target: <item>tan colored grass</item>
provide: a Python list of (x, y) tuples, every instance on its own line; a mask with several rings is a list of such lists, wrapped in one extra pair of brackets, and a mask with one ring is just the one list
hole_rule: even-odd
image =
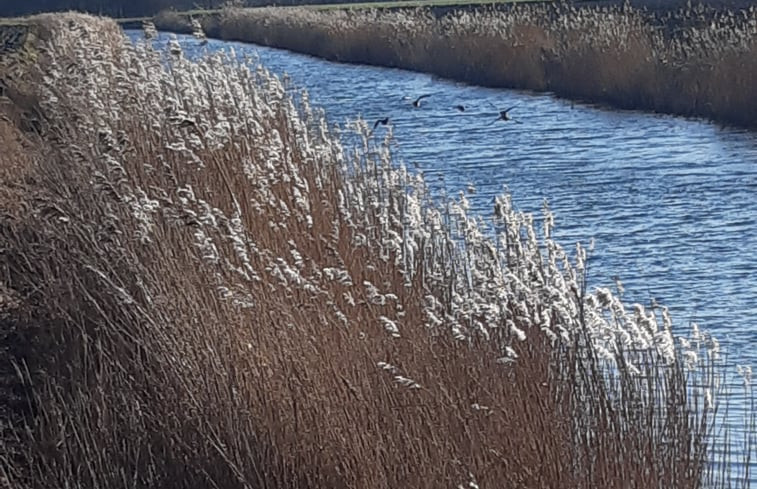
[[(709, 473), (706, 431), (713, 421), (699, 394), (691, 391), (666, 318), (641, 309), (631, 314), (609, 290), (583, 291), (586, 251), (579, 247), (574, 261), (550, 238), (548, 208), (541, 238), (532, 216), (516, 213), (506, 195), (496, 200), (495, 241), (465, 211), (465, 200), (433, 206), (421, 178), (393, 166), (386, 146), (364, 139), (364, 148), (351, 157), (303, 97), (296, 108), (278, 81), (259, 66), (249, 70), (220, 55), (194, 64), (184, 59), (175, 45), (170, 72), (151, 48), (129, 46), (111, 22), (80, 16), (46, 19), (54, 37), (40, 49), (49, 63), (38, 67), (48, 78), (29, 77), (46, 120), (28, 162), (36, 192), (25, 200), (29, 211), (20, 217), (0, 213), (2, 284), (19, 297), (19, 305), (3, 309), (15, 329), (34, 332), (33, 354), (17, 357), (34, 389), (28, 430), (19, 430), (15, 446), (27, 447), (11, 457), (4, 450), (1, 468), (14, 487), (334, 488), (543, 487), (699, 487)], [(709, 355), (690, 370), (711, 390), (717, 373)], [(87, 67), (79, 72), (64, 70), (69, 59)], [(702, 354), (718, 352), (701, 336)]]
[(155, 15), (152, 20), (159, 29), (177, 33), (192, 34), (192, 27), (189, 15), (173, 10), (163, 10)]

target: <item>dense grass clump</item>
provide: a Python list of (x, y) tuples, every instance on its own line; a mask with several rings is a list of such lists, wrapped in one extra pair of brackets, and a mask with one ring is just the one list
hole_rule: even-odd
[(700, 116), (747, 126), (756, 125), (757, 99), (751, 87), (757, 76), (757, 10), (753, 7), (739, 11), (715, 10), (700, 6), (652, 13), (626, 6), (578, 8), (566, 3), (517, 4), (508, 9), (455, 10), (439, 17), (431, 9), (379, 9), (319, 11), (304, 8), (226, 9), (219, 22), (214, 18), (211, 33), (226, 39), (241, 40), (294, 50), (338, 61), (366, 63), (423, 71), (462, 81), (489, 86), (550, 91), (565, 97), (608, 103), (623, 108), (644, 109), (690, 116)]
[(163, 10), (154, 16), (153, 21), (161, 29), (176, 33), (189, 34), (193, 32), (191, 20), (189, 16), (178, 12), (174, 10)]
[(466, 199), (434, 204), (421, 177), (392, 164), (387, 144), (374, 145), (361, 121), (357, 123), (363, 146), (346, 151), (304, 94), (291, 100), (280, 82), (260, 66), (238, 64), (233, 53), (189, 62), (176, 42), (163, 54), (145, 45), (131, 46), (111, 21), (69, 15), (34, 19), (52, 35), (38, 46), (38, 62), (13, 78), (16, 89), (38, 99), (40, 119), (32, 129), (0, 121), (0, 142), (15, 149), (2, 157), (0, 315), (3, 332), (13, 331), (25, 349), (4, 353), (17, 363), (17, 390), (30, 399), (13, 410), (14, 428), (5, 435), (0, 458), (3, 477), (14, 487), (332, 488), (487, 487), (557, 488), (698, 487), (722, 478), (728, 469), (714, 470), (711, 437), (720, 377), (718, 342), (698, 330), (676, 347), (666, 309), (627, 308), (609, 289), (585, 290), (586, 249), (578, 245), (572, 254), (550, 239), (553, 219), (546, 205), (540, 222), (515, 210), (507, 196), (499, 197), (489, 222), (468, 215)]

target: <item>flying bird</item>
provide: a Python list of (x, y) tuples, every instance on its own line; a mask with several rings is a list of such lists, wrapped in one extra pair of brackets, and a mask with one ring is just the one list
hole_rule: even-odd
[(376, 120), (373, 126), (373, 130), (375, 130), (376, 129), (378, 125), (382, 125), (386, 126), (387, 125), (389, 121), (389, 117), (384, 117), (386, 118)]
[(509, 112), (513, 109), (517, 107), (518, 106), (513, 106), (504, 110), (500, 110), (499, 113), (499, 117), (492, 123), (495, 123), (500, 120), (505, 121), (512, 121), (520, 124), (521, 122), (510, 117)]
[(372, 135), (373, 133), (379, 125), (383, 125), (384, 126), (388, 125), (389, 121), (389, 117), (384, 117), (386, 118), (376, 120), (371, 130), (368, 135)]
[(425, 98), (429, 97), (431, 95), (429, 94), (426, 94), (422, 95), (413, 101), (412, 104), (415, 108), (417, 108), (421, 107), (421, 101)]

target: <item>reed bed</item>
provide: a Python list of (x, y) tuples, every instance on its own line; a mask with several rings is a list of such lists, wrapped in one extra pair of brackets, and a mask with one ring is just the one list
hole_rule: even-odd
[(193, 28), (190, 16), (173, 10), (163, 10), (154, 16), (151, 23), (159, 27), (160, 29), (176, 33), (187, 34), (193, 34)]
[(697, 328), (676, 343), (668, 310), (628, 306), (610, 289), (585, 290), (585, 274), (590, 251), (580, 245), (568, 252), (550, 238), (553, 219), (547, 205), (539, 218), (518, 212), (506, 194), (497, 199), (490, 219), (468, 215), (466, 197), (436, 203), (421, 177), (392, 162), (388, 142), (370, 139), (364, 121), (354, 123), (359, 146), (347, 149), (303, 93), (292, 100), (279, 80), (251, 60), (239, 64), (234, 53), (213, 55), (197, 62), (186, 60), (177, 41), (162, 53), (145, 44), (130, 45), (111, 21), (70, 14), (35, 18), (52, 35), (38, 46), (38, 62), (11, 81), (39, 101), (41, 116), (37, 129), (0, 129), (1, 142), (28, 141), (0, 161), (8, 175), (2, 187), (17, 194), (15, 207), (2, 200), (2, 328), (26, 340), (23, 351), (9, 352), (29, 402), (15, 409), (15, 428), (0, 448), (0, 473), (11, 487), (334, 488), (529, 488), (726, 487), (727, 466), (715, 466), (711, 440), (723, 373), (718, 342)]
[(651, 12), (629, 6), (577, 7), (567, 3), (521, 4), (508, 8), (455, 10), (437, 15), (433, 9), (374, 9), (321, 11), (304, 8), (225, 9), (219, 19), (209, 20), (210, 33), (225, 39), (240, 40), (293, 50), (337, 61), (373, 64), (422, 71), (461, 81), (488, 86), (549, 91), (565, 97), (610, 104), (621, 108), (650, 110), (689, 116), (701, 116), (724, 122), (753, 127), (756, 123), (757, 99), (750, 87), (757, 76), (757, 10), (754, 6), (735, 11), (697, 6)]

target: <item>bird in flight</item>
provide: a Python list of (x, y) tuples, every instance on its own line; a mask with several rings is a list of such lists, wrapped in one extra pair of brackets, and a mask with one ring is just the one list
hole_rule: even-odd
[(424, 94), (419, 97), (412, 102), (413, 107), (417, 108), (421, 107), (421, 101), (425, 98), (429, 97), (431, 95), (429, 94)]
[(373, 133), (379, 125), (383, 125), (384, 126), (388, 125), (389, 121), (389, 117), (384, 117), (383, 119), (379, 119), (375, 121), (373, 127), (369, 133), (369, 136), (373, 134)]
[(505, 121), (512, 121), (520, 124), (521, 122), (510, 117), (509, 112), (513, 109), (517, 107), (518, 106), (513, 106), (504, 110), (500, 110), (499, 113), (499, 117), (492, 123), (495, 123), (500, 120)]
[(376, 120), (373, 126), (373, 130), (375, 130), (376, 129), (378, 125), (382, 125), (386, 126), (387, 125), (389, 121), (389, 117), (384, 117), (386, 118)]

